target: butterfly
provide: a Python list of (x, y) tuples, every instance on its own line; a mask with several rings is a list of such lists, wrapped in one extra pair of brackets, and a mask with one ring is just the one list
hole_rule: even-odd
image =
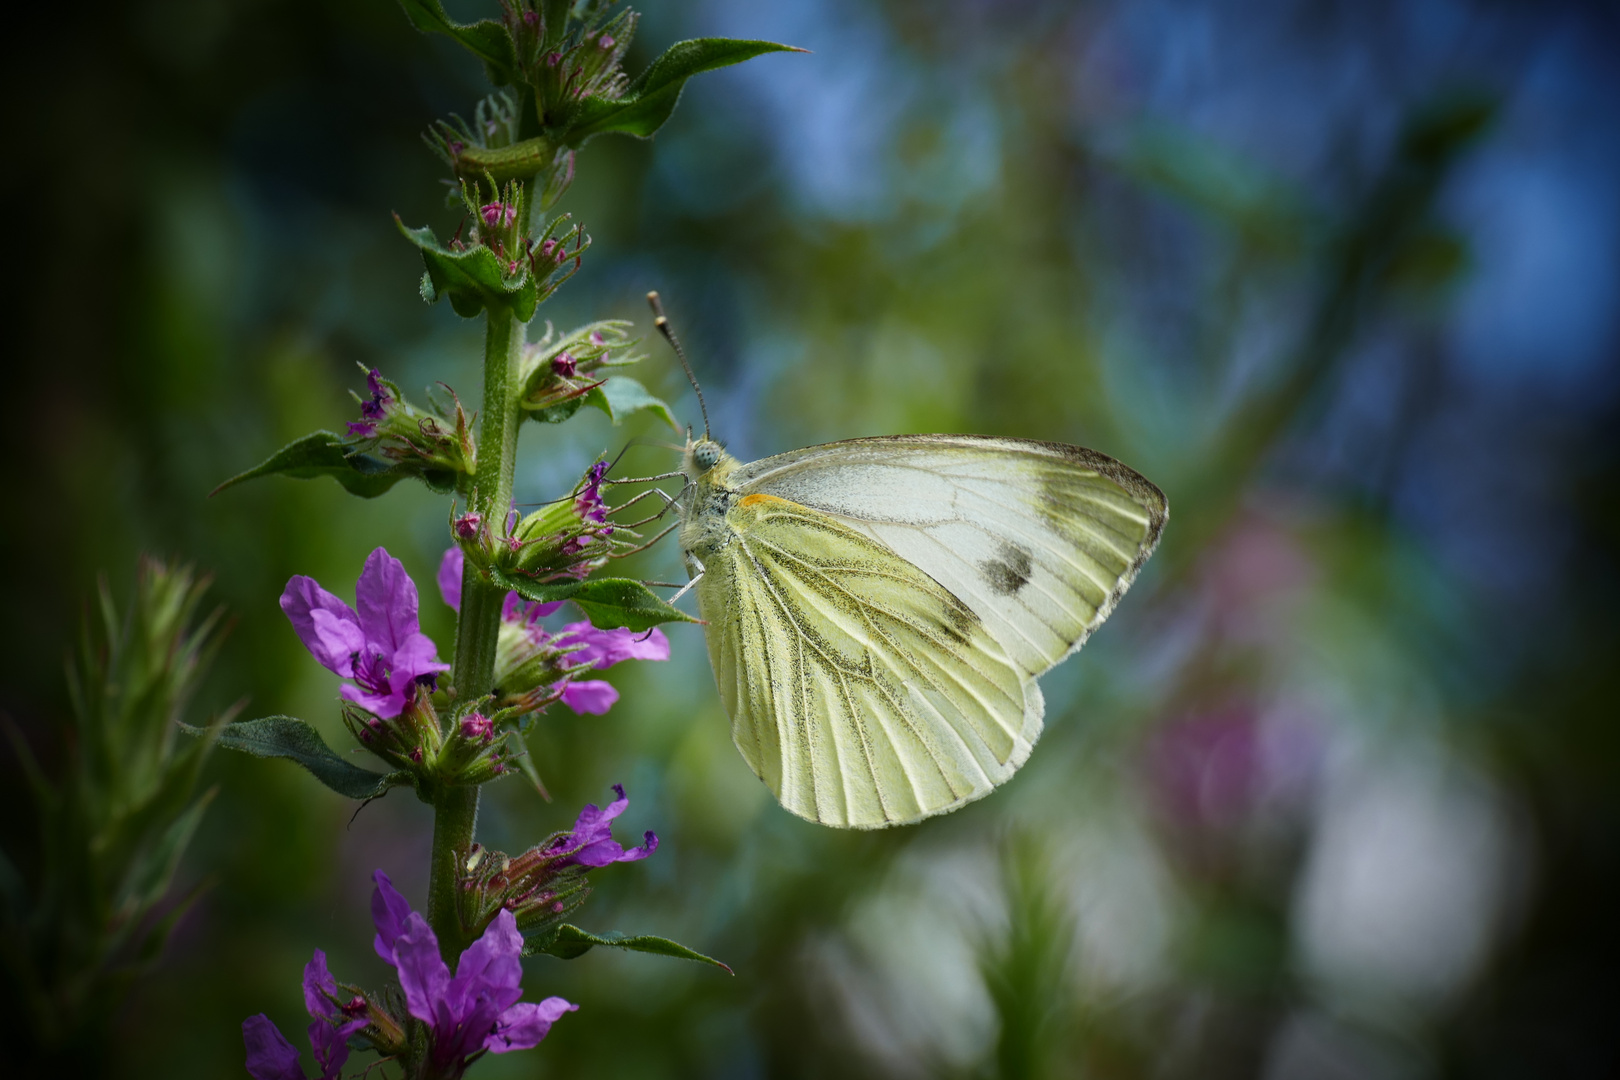
[[(708, 436), (686, 444), (679, 541), (690, 570), (719, 693), (743, 759), (790, 813), (828, 826), (868, 829), (906, 824), (956, 809), (1005, 783), (1027, 759), (1042, 729), (1045, 706), (1037, 678), (1077, 650), (1112, 611), (1153, 551), (1169, 515), (1165, 494), (1139, 474), (1103, 453), (1064, 444), (972, 435), (908, 435), (844, 440), (742, 464)], [(679, 348), (654, 300), (660, 330)]]

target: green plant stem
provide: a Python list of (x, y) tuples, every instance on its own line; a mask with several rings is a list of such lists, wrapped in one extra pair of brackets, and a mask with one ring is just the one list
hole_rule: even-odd
[[(491, 308), (487, 313), (483, 404), (477, 450), (477, 466), (472, 507), (496, 536), (501, 535), (511, 502), (517, 440), (522, 418), (518, 395), (520, 367), (526, 327), (504, 308)], [(472, 846), (480, 797), (477, 786), (442, 786), (432, 794), (435, 817), (427, 916), (439, 941), (442, 955), (452, 967), (471, 937), (459, 918), (457, 891), (461, 863)], [(492, 690), (503, 592), (484, 580), (470, 559), (464, 569), (452, 685), (459, 701), (478, 697)]]

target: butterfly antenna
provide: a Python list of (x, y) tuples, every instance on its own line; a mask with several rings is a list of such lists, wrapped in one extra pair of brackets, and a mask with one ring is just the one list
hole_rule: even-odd
[(655, 317), (655, 326), (671, 345), (677, 356), (696, 394), (705, 424), (705, 439), (711, 438), (710, 426), (703, 393), (684, 352), (663, 310), (657, 291), (651, 291), (646, 295)]

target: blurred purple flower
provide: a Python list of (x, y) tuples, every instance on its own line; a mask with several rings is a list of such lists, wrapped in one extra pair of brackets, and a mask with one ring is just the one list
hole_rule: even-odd
[[(364, 1008), (353, 1014), (333, 1002), (338, 986), (328, 970), (324, 952), (316, 949), (304, 972), (303, 986), (306, 1009), (313, 1020), (307, 1030), (322, 1080), (336, 1080), (349, 1056), (348, 1038), (368, 1024)], [(305, 1080), (297, 1051), (268, 1017), (261, 1013), (244, 1021), (243, 1028), (247, 1070), (254, 1080)]]
[(1149, 788), (1166, 821), (1182, 839), (1201, 842), (1242, 837), (1253, 825), (1264, 824), (1272, 830), (1296, 822), (1307, 806), (1322, 754), (1321, 733), (1307, 716), (1274, 707), (1263, 710), (1255, 703), (1238, 702), (1215, 710), (1177, 717), (1160, 728), (1147, 746), (1146, 769)]
[(400, 714), (418, 682), (429, 682), (450, 666), (436, 661), (436, 645), (419, 630), (417, 589), (401, 563), (379, 546), (368, 557), (356, 587), (359, 613), (303, 574), (290, 579), (279, 602), (304, 645), (323, 666), (354, 683), (342, 686), (342, 696), (386, 719)]
[(436, 936), (421, 915), (412, 910), (380, 869), (374, 876), (376, 886), (372, 904), (377, 934), (374, 946), (396, 969), (410, 1014), (431, 1027), (430, 1059), (440, 1068), (459, 1076), (467, 1058), (484, 1050), (497, 1053), (530, 1048), (542, 1040), (558, 1017), (579, 1007), (558, 996), (537, 1003), (520, 1003), (522, 938), (511, 910), (501, 909), (480, 938), (461, 954), (454, 977), (441, 957)]
[(618, 797), (604, 809), (588, 803), (580, 813), (572, 830), (559, 836), (546, 846), (545, 854), (556, 868), (572, 865), (596, 868), (619, 862), (636, 861), (645, 858), (658, 848), (658, 839), (652, 831), (645, 832), (643, 845), (627, 850), (612, 838), (611, 822), (623, 813), (629, 803), (621, 784), (614, 784), (613, 789)]

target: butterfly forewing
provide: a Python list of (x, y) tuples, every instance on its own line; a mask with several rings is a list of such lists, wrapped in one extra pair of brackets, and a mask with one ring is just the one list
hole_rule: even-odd
[(725, 517), (735, 537), (712, 556), (697, 589), (713, 664), (739, 751), (790, 811), (832, 825), (871, 827), (914, 821), (986, 794), (1021, 765), (1040, 729), (1041, 697), (974, 608), (924, 571), (850, 522), (783, 498), (756, 494), (740, 498)]
[(1165, 498), (1155, 486), (1117, 461), (1092, 451), (1066, 445), (973, 436), (902, 436), (844, 441), (782, 454), (740, 467), (730, 479), (739, 492), (769, 494), (834, 516), (880, 543), (967, 604), (1026, 679), (1044, 672), (1077, 648), (1108, 615), (1156, 544), (1167, 514)]

